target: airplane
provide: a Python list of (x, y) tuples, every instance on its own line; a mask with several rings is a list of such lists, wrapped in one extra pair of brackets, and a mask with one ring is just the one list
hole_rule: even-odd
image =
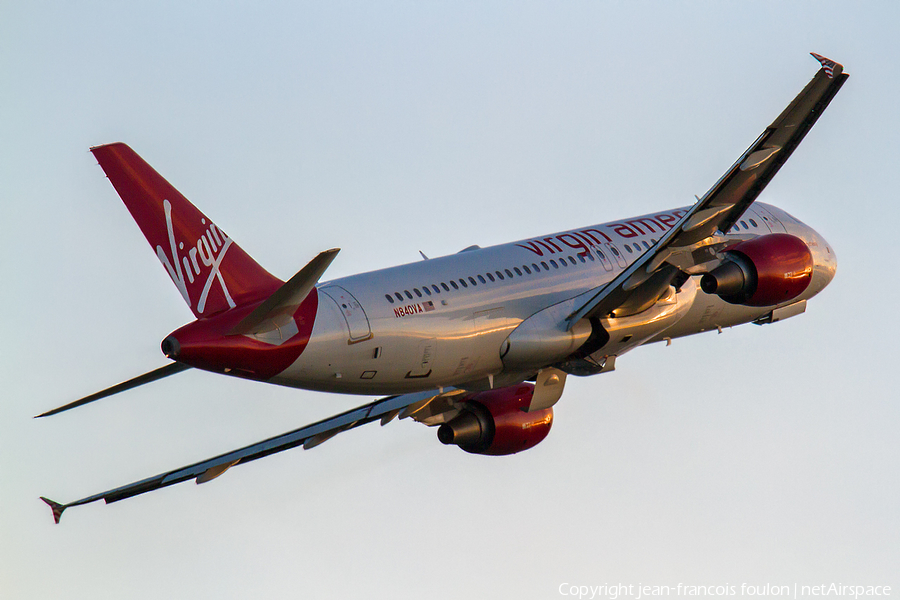
[(332, 280), (319, 281), (340, 249), (322, 251), (285, 283), (269, 273), (130, 148), (121, 142), (90, 148), (196, 319), (162, 339), (161, 350), (172, 363), (38, 416), (47, 417), (192, 368), (278, 385), (334, 393), (385, 396), (377, 400), (307, 426), (193, 464), (64, 504), (43, 497), (58, 524), (65, 509), (101, 500), (111, 503), (185, 481), (208, 482), (235, 466), (295, 447), (310, 449), (349, 429), (371, 422), (407, 418), (436, 428), (439, 441), (477, 455), (508, 455), (532, 448), (547, 437), (567, 378), (612, 372), (619, 357), (641, 346), (746, 323), (771, 324), (805, 312), (807, 301), (825, 288), (836, 274), (836, 253), (819, 233), (779, 208), (754, 201), (800, 143), (848, 77), (842, 65), (814, 53), (821, 66), (813, 78), (701, 199), (693, 205), (488, 247), (469, 246), (456, 254)]

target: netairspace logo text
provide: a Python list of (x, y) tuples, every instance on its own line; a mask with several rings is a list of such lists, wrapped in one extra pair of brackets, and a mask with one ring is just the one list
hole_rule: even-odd
[(617, 600), (621, 599), (642, 600), (646, 598), (669, 597), (677, 598), (722, 597), (732, 596), (774, 598), (844, 598), (891, 597), (892, 586), (878, 585), (847, 585), (840, 583), (800, 584), (796, 583), (792, 585), (758, 584), (687, 585), (681, 583), (673, 585), (622, 584), (582, 585), (565, 582), (558, 587), (558, 595), (579, 600)]

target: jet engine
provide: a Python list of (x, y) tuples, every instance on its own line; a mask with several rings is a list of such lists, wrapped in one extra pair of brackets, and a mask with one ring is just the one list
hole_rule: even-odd
[(549, 432), (553, 418), (552, 407), (532, 412), (525, 412), (530, 404), (534, 389), (533, 384), (523, 383), (518, 385), (474, 394), (464, 400), (464, 408), (456, 417), (438, 428), (438, 439), (445, 444), (455, 444), (469, 453), (489, 455), (509, 455), (531, 448), (543, 440)]
[(725, 259), (722, 264), (702, 277), (700, 283), (701, 289), (708, 294), (716, 294), (726, 302), (748, 306), (772, 306), (797, 298), (808, 286), (812, 277), (814, 263), (811, 252), (803, 240), (788, 234), (771, 234), (736, 244), (725, 251)]

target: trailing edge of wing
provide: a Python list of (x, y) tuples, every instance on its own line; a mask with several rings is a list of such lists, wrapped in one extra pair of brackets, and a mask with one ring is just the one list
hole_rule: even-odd
[(63, 504), (41, 497), (53, 510), (55, 522), (58, 523), (64, 510), (70, 507), (102, 500), (111, 503), (192, 479), (204, 483), (223, 474), (229, 468), (296, 447), (312, 448), (339, 433), (382, 418), (387, 415), (395, 415), (405, 407), (440, 396), (457, 394), (454, 388), (445, 388), (444, 392), (431, 391), (387, 397), (300, 428), (215, 457), (75, 501)]
[(340, 248), (334, 248), (320, 253), (302, 269), (276, 291), (230, 331), (228, 335), (237, 335), (255, 333), (261, 333), (273, 329), (280, 319), (288, 317), (293, 313), (311, 291), (339, 252)]
[(186, 370), (192, 367), (181, 363), (173, 363), (160, 368), (80, 399), (65, 405), (43, 413), (33, 418), (39, 418), (54, 415), (95, 401), (169, 376)]
[(646, 252), (610, 283), (585, 294), (586, 300), (567, 319), (570, 330), (581, 318), (608, 314), (629, 300), (630, 295), (637, 293), (645, 281), (650, 285), (660, 285), (660, 277), (651, 277), (666, 268), (673, 276), (678, 272), (665, 262), (669, 256), (714, 235), (718, 231), (727, 232), (758, 196), (801, 142), (849, 76), (843, 72), (843, 66), (829, 59), (813, 54), (822, 66), (813, 78), (798, 95), (716, 183), (683, 217)]

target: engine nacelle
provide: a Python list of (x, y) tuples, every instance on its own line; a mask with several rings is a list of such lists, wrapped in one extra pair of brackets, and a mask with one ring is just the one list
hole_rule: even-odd
[(438, 430), (438, 439), (445, 444), (455, 444), (467, 452), (488, 455), (509, 455), (531, 448), (541, 442), (547, 435), (552, 425), (553, 415), (552, 407), (528, 413), (524, 412), (530, 404), (534, 389), (533, 384), (523, 383), (518, 385), (474, 394), (464, 400), (465, 407), (460, 414), (450, 421), (441, 425)]
[(814, 264), (812, 254), (803, 240), (788, 234), (770, 234), (740, 243), (725, 250), (726, 260), (721, 265), (701, 278), (701, 289), (708, 294), (715, 294), (727, 302), (748, 306), (773, 306), (794, 299), (802, 293), (811, 282)]

